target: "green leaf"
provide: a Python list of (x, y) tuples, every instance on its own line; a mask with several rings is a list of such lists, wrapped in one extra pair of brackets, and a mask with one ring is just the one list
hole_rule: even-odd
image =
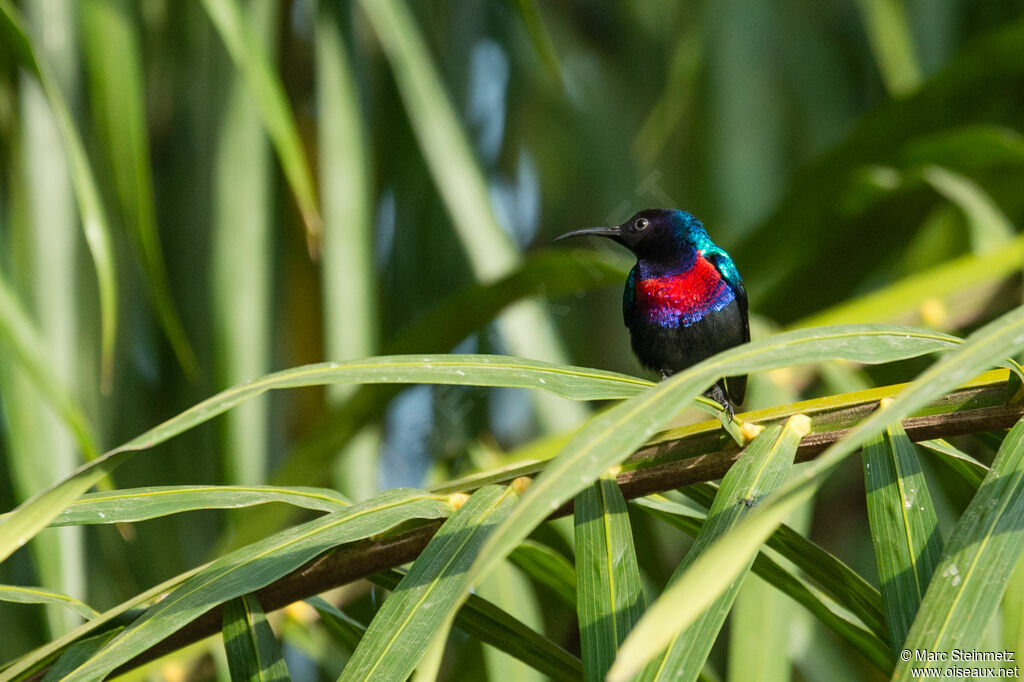
[(919, 84), (921, 79), (920, 70), (914, 53), (912, 33), (908, 19), (901, 0), (859, 0), (858, 4), (864, 17), (869, 40), (882, 76), (890, 95), (898, 97), (914, 90)]
[[(878, 250), (859, 248), (866, 243), (885, 243), (887, 249), (899, 249), (914, 233), (920, 211), (893, 207), (882, 221), (875, 215), (851, 215), (837, 199), (848, 188), (852, 176), (867, 164), (895, 164), (915, 140), (986, 119), (983, 111), (1004, 106), (1007, 88), (1024, 82), (1024, 57), (1018, 48), (1024, 38), (1024, 22), (1017, 21), (1000, 26), (966, 46), (908, 96), (885, 102), (861, 117), (840, 144), (802, 171), (791, 182), (769, 218), (745, 235), (743, 242), (730, 250), (746, 281), (759, 283), (751, 292), (751, 308), (785, 324), (844, 297), (863, 281), (864, 273), (878, 265)], [(793, 258), (792, 253), (814, 253), (820, 257)], [(986, 154), (986, 167), (992, 168), (993, 157)], [(906, 229), (898, 229), (892, 221), (897, 220)], [(842, 268), (833, 256), (841, 254)]]
[(950, 336), (908, 328), (876, 325), (830, 327), (789, 332), (734, 348), (706, 360), (664, 381), (586, 423), (528, 488), (520, 503), (487, 541), (485, 549), (470, 570), (474, 583), (500, 561), (554, 510), (609, 468), (622, 461), (719, 377), (746, 373), (794, 364), (841, 358), (857, 362), (876, 363), (914, 356), (955, 346), (959, 341)]
[(1024, 651), (1024, 561), (1018, 559), (1017, 564), (1006, 586), (1001, 605), (1001, 641), (1006, 650), (1017, 652)]
[[(26, 675), (38, 673), (42, 668), (56, 660), (63, 650), (66, 655), (77, 643), (111, 630), (120, 631), (121, 627), (112, 624), (117, 621), (125, 620), (131, 610), (157, 600), (188, 579), (208, 567), (207, 564), (186, 571), (152, 587), (106, 611), (71, 631), (11, 662), (8, 667), (0, 671), (0, 682), (9, 682), (16, 679), (21, 679)], [(89, 657), (75, 657), (76, 664), (66, 670), (65, 674), (79, 665)]]
[[(373, 198), (376, 165), (368, 153), (369, 121), (364, 123), (357, 71), (351, 51), (353, 3), (317, 2), (316, 8), (315, 45), (317, 96), (318, 173), (324, 220), (321, 270), (323, 301), (323, 340), (325, 357), (336, 360), (370, 356), (380, 353), (380, 308), (378, 294), (378, 275), (374, 259), (375, 224)], [(378, 491), (380, 445), (376, 430), (367, 430), (362, 437), (343, 450), (335, 450), (337, 464), (333, 467), (334, 483), (353, 499), (362, 499)], [(352, 395), (353, 388), (338, 386), (328, 391), (328, 404), (334, 408)], [(409, 350), (424, 350), (430, 346), (420, 345)]]
[(415, 668), (432, 638), (439, 632), (447, 615), (454, 613), (469, 587), (465, 582), (466, 569), (476, 556), (491, 527), (502, 519), (514, 504), (515, 498), (511, 488), (489, 486), (479, 490), (445, 522), (377, 613), (338, 681), (376, 679), (405, 680)]
[[(274, 282), (274, 250), (278, 208), (275, 202), (276, 172), (255, 89), (225, 67), (225, 80), (211, 99), (212, 119), (209, 248), (210, 312), (212, 324), (212, 350), (217, 388), (234, 385), (268, 373), (272, 362), (275, 301)], [(253, 399), (227, 415), (221, 427), (219, 450), (225, 484), (251, 484), (265, 483), (271, 455), (269, 401), (262, 397)], [(219, 5), (222, 11), (240, 24), (230, 29), (244, 32), (246, 45), (267, 61), (273, 59), (279, 39), (279, 6), (267, 0), (235, 5), (236, 0), (227, 0)], [(309, 235), (311, 245), (317, 241), (316, 235)], [(266, 77), (271, 80), (277, 76), (271, 72)], [(275, 115), (287, 116), (286, 110)]]
[[(491, 201), (489, 187), (448, 97), (425, 41), (403, 0), (363, 0), (360, 5), (379, 40), (389, 62), (424, 159), (447, 209), (476, 279), (487, 283), (511, 272), (522, 259), (519, 251), (508, 232), (499, 225)], [(539, 303), (525, 300), (505, 313), (499, 321), (499, 328), (513, 354), (558, 362), (564, 361), (565, 354), (551, 321)], [(585, 415), (583, 411), (564, 404), (557, 408), (541, 395), (538, 399), (538, 419), (548, 428), (563, 430), (579, 423)]]
[[(729, 678), (754, 682), (791, 682), (793, 675), (790, 646), (794, 632), (810, 630), (809, 621), (784, 594), (789, 594), (772, 586), (785, 578), (777, 577), (770, 583), (761, 578), (761, 574), (755, 567), (765, 554), (759, 553), (754, 562), (753, 574), (746, 577), (731, 609), (728, 632), (727, 667)], [(790, 576), (779, 566), (783, 576)]]
[[(652, 653), (645, 658), (653, 659), (640, 675), (641, 680), (696, 680), (737, 594), (746, 571), (741, 571), (736, 580), (686, 629), (675, 628), (673, 615), (678, 607), (678, 581), (697, 558), (720, 537), (734, 527), (763, 497), (772, 493), (784, 482), (791, 468), (800, 439), (810, 431), (810, 419), (803, 415), (795, 415), (789, 419), (784, 427), (774, 426), (768, 428), (753, 440), (724, 478), (708, 514), (708, 519), (686, 557), (673, 573), (670, 584), (644, 615), (636, 627), (634, 637), (642, 637)], [(667, 647), (667, 651), (659, 657), (654, 657)]]
[(551, 77), (560, 85), (564, 85), (563, 70), (554, 44), (546, 27), (536, 0), (517, 0), (517, 4), (531, 41), (535, 50), (541, 58)]
[[(1024, 515), (1024, 421), (1020, 421), (1006, 436), (982, 485), (962, 515), (946, 543), (945, 550), (903, 645), (904, 649), (947, 654), (944, 661), (928, 663), (935, 671), (944, 671), (956, 665), (949, 654), (953, 649), (980, 650), (986, 628), (997, 611), (1005, 588), (1024, 549), (1024, 529), (1019, 521)], [(910, 679), (910, 669), (921, 665), (913, 660), (900, 659), (892, 680)]]
[[(479, 585), (474, 588), (474, 592), (531, 630), (538, 631), (543, 629), (544, 622), (537, 594), (528, 578), (509, 562), (505, 561)], [(547, 678), (538, 671), (507, 654), (500, 647), (486, 646), (483, 650), (483, 672), (491, 679), (507, 680), (511, 682), (545, 682)], [(449, 631), (441, 628), (435, 638), (435, 643), (448, 640)], [(423, 673), (425, 656), (418, 668), (418, 675)]]
[(794, 323), (793, 327), (809, 327), (823, 325), (887, 321), (899, 322), (919, 316), (922, 304), (929, 300), (949, 298), (953, 301), (966, 290), (986, 284), (997, 283), (1021, 268), (1019, 263), (1024, 262), (1024, 234), (993, 251), (979, 254), (969, 253), (923, 272), (916, 273), (877, 291), (838, 304), (821, 312), (817, 312)]
[[(446, 352), (471, 333), (484, 327), (508, 306), (521, 298), (542, 293), (555, 296), (621, 283), (630, 266), (621, 259), (582, 250), (548, 250), (533, 255), (507, 275), (496, 281), (484, 284), (472, 284), (455, 293), (387, 340), (384, 346), (387, 353)], [(272, 478), (272, 482), (283, 485), (313, 482), (324, 484), (328, 478), (315, 479), (319, 472), (326, 472), (339, 451), (368, 424), (380, 418), (384, 405), (398, 393), (400, 386), (373, 386), (362, 388), (341, 406), (332, 410), (320, 425), (303, 438)]]
[(223, 610), (223, 640), (232, 682), (265, 682), (290, 680), (287, 667), (281, 653), (279, 645), (256, 595), (249, 594), (227, 602)]
[(332, 638), (348, 652), (354, 651), (366, 630), (366, 626), (348, 615), (321, 597), (315, 596), (304, 600), (317, 611), (326, 630), (331, 634)]
[(91, 656), (121, 631), (122, 627), (115, 627), (107, 631), (77, 641), (67, 649), (42, 678), (43, 682), (60, 682), (66, 674), (72, 671)]
[(972, 180), (960, 174), (937, 165), (930, 165), (921, 170), (923, 178), (941, 194), (961, 209), (967, 219), (973, 250), (978, 253), (993, 252), (1006, 246), (1013, 238), (1016, 232), (1012, 223), (988, 194)]
[(935, 439), (917, 443), (930, 451), (943, 463), (957, 474), (976, 491), (981, 485), (990, 468), (954, 446), (944, 439)]
[(411, 490), (398, 489), (386, 491), (364, 502), (275, 534), (262, 541), (222, 556), (202, 571), (180, 585), (164, 599), (152, 606), (96, 655), (66, 678), (70, 680), (90, 680), (106, 674), (219, 604), (267, 585), (334, 547), (384, 532), (406, 521), (441, 518), (447, 515), (449, 507), (437, 497)]
[(305, 509), (334, 513), (351, 505), (343, 496), (333, 490), (321, 488), (280, 488), (268, 486), (159, 486), (115, 490), (86, 494), (71, 504), (51, 522), (51, 526), (90, 525), (135, 522), (191, 511), (240, 508), (275, 502), (281, 502)]
[(157, 229), (152, 170), (150, 158), (140, 49), (131, 11), (133, 5), (123, 0), (91, 0), (77, 4), (82, 24), (82, 36), (93, 112), (101, 147), (110, 164), (123, 226), (132, 238), (137, 249), (156, 315), (183, 370), (193, 380), (198, 379), (199, 365), (173, 301)]
[[(86, 459), (94, 459), (99, 452), (92, 428), (81, 409), (74, 403), (67, 389), (58, 379), (44, 353), (45, 345), (37, 329), (23, 309), (6, 281), (0, 276), (0, 342), (7, 346), (39, 392), (69, 428)], [(0, 0), (0, 12), (4, 8)]]
[[(555, 643), (535, 631), (490, 602), (474, 594), (470, 594), (466, 602), (456, 615), (454, 625), (463, 632), (514, 657), (553, 679), (560, 680), (579, 680), (582, 675), (582, 664), (580, 660)], [(405, 575), (397, 571), (387, 571), (370, 577), (371, 582), (393, 590)]]
[(613, 474), (606, 473), (592, 485), (577, 494), (574, 505), (575, 549), (578, 604), (577, 609), (581, 648), (584, 664), (584, 679), (601, 682), (614, 659), (616, 650), (640, 617), (644, 607), (639, 571), (626, 505)]
[[(849, 435), (831, 446), (814, 461), (803, 468), (802, 476), (787, 484), (758, 507), (734, 530), (723, 537), (691, 565), (687, 573), (678, 583), (690, 598), (678, 602), (685, 605), (676, 613), (680, 628), (690, 625), (741, 572), (762, 543), (791, 512), (812, 497), (825, 478), (844, 458), (886, 427), (888, 423), (920, 408), (946, 391), (968, 379), (1024, 346), (1024, 308), (1018, 308), (973, 333), (961, 348), (934, 364), (898, 395), (892, 404), (878, 411), (851, 431)], [(643, 653), (647, 646), (638, 640), (631, 646), (632, 637), (623, 646), (609, 676), (612, 681), (625, 679), (647, 661), (641, 656), (634, 655), (633, 646)]]
[(96, 611), (83, 602), (68, 595), (37, 587), (30, 587), (10, 585), (0, 585), (0, 601), (30, 604), (55, 604), (69, 608), (80, 614), (86, 619), (90, 619), (98, 615)]
[[(774, 531), (765, 544), (804, 572), (815, 581), (843, 608), (851, 612), (881, 639), (888, 640), (888, 634), (880, 592), (866, 581), (863, 577), (828, 551), (783, 523)], [(658, 516), (672, 522), (665, 514), (680, 514), (678, 506), (666, 501), (663, 496), (654, 496), (633, 502)], [(710, 484), (698, 484), (683, 488), (681, 492), (706, 508), (710, 508), (716, 489)]]
[(426, 650), (420, 659), (416, 669), (410, 677), (410, 682), (434, 682), (438, 680), (441, 666), (447, 646), (447, 640), (446, 633), (438, 632), (431, 639)]
[(312, 253), (319, 251), (322, 223), (317, 206), (317, 199), (312, 173), (304, 152), (300, 136), (282, 84), (265, 51), (251, 34), (236, 0), (202, 0), (202, 3), (253, 97), (267, 132), (274, 145), (286, 179), (294, 195), (306, 227), (307, 241)]
[(907, 167), (935, 164), (969, 174), (981, 173), (995, 164), (1002, 167), (1016, 166), (1024, 162), (1024, 135), (1010, 127), (988, 122), (966, 124), (940, 130), (932, 134), (927, 134), (916, 137), (902, 150), (899, 165)]
[[(254, 396), (270, 390), (334, 384), (375, 384), (379, 383), (412, 384), (425, 383), (476, 386), (500, 386), (538, 389), (571, 400), (605, 400), (632, 396), (651, 385), (650, 381), (617, 373), (559, 365), (498, 355), (398, 355), (307, 365), (277, 372), (220, 392), (122, 446), (139, 449), (157, 444), (210, 419)], [(943, 335), (927, 334), (934, 348), (950, 344)]]
[[(799, 577), (787, 570), (762, 551), (757, 554), (751, 569), (757, 575), (804, 607), (812, 614), (887, 674), (892, 668), (892, 651), (884, 640), (875, 633), (860, 625), (863, 621), (841, 603), (837, 603)], [(705, 522), (705, 518), (695, 516), (685, 507), (657, 496), (632, 501), (634, 505), (694, 537), (698, 535)], [(803, 545), (812, 549), (811, 555), (816, 556), (828, 553), (785, 526), (778, 529), (767, 544), (775, 549), (772, 542), (785, 530), (801, 540)], [(827, 563), (837, 563), (844, 569), (825, 575), (825, 580), (815, 577), (823, 586), (831, 587), (834, 592), (838, 581), (833, 576), (853, 571), (828, 554)], [(874, 590), (874, 600), (878, 602), (878, 620), (882, 619), (880, 594)], [(783, 552), (783, 556), (791, 560), (798, 554)], [(853, 574), (862, 584), (863, 579)], [(795, 546), (801, 543), (788, 543)]]
[(25, 22), (15, 6), (8, 0), (0, 0), (0, 29), (7, 37), (9, 51), (14, 54), (24, 68), (38, 79), (53, 111), (63, 142), (86, 241), (91, 253), (98, 279), (101, 314), (102, 359), (101, 384), (108, 392), (112, 386), (114, 350), (117, 330), (118, 306), (115, 263), (109, 225), (84, 145), (74, 124), (72, 116), (49, 65), (37, 52), (25, 29)]
[(914, 447), (899, 422), (895, 422), (882, 433), (866, 443), (862, 454), (869, 524), (892, 646), (897, 649), (902, 645), (940, 556), (942, 541), (934, 508)]
[(649, 385), (648, 381), (615, 373), (561, 366), (503, 356), (479, 355), (443, 355), (439, 356), (395, 356), (363, 359), (346, 363), (323, 363), (284, 370), (223, 391), (155, 427), (79, 469), (71, 476), (41, 492), (21, 505), (0, 524), (0, 561), (26, 542), (97, 481), (139, 451), (150, 448), (211, 419), (246, 400), (270, 390), (329, 384), (364, 383), (438, 383), (468, 385), (508, 386), (536, 388), (572, 399), (608, 399), (633, 395)]
[[(803, 606), (823, 624), (859, 652), (881, 672), (887, 675), (892, 671), (893, 654), (887, 643), (864, 627), (844, 609), (830, 600), (805, 581), (799, 579), (763, 553), (759, 553), (755, 559), (752, 568), (756, 574)], [(773, 628), (784, 624), (774, 623)]]
[(451, 102), (447, 96), (424, 40), (405, 3), (400, 0), (367, 0), (360, 4), (390, 63), (410, 121), (429, 169), (450, 214), (477, 278), (483, 281), (493, 280), (511, 270), (520, 257), (510, 237), (498, 224), (491, 204), (486, 180), (477, 162)]
[(575, 611), (577, 604), (576, 579), (575, 569), (568, 559), (552, 548), (531, 540), (526, 540), (512, 551), (508, 559), (533, 580), (547, 587), (567, 605)]

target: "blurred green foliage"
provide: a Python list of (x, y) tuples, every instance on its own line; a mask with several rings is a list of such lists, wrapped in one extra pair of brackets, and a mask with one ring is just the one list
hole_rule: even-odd
[[(120, 444), (226, 387), (293, 365), (386, 353), (497, 352), (638, 374), (620, 317), (619, 282), (630, 262), (611, 247), (545, 253), (553, 236), (576, 227), (618, 223), (640, 208), (660, 206), (691, 210), (735, 259), (750, 295), (755, 331), (825, 322), (899, 322), (963, 335), (1020, 303), (1024, 188), (1024, 3), (1019, 0), (631, 1), (345, 1), (0, 0), (0, 284), (13, 331), (46, 367), (39, 373), (14, 343), (0, 344), (0, 509), (9, 510), (91, 457), (90, 430), (100, 450)], [(289, 390), (181, 435), (115, 472), (115, 487), (241, 483), (330, 484), (356, 499), (396, 486), (420, 486), (506, 463), (505, 453), (549, 432), (567, 430), (587, 416), (578, 406), (518, 389), (443, 387)], [(211, 558), (216, 549), (272, 531), (273, 518), (195, 512), (136, 524), (45, 531), (0, 567), (0, 581), (63, 592), (103, 610)], [(820, 497), (810, 535), (863, 574), (875, 578), (859, 471), (849, 466)], [(784, 370), (754, 377), (748, 409), (911, 378), (924, 364), (914, 361), (869, 372), (838, 365), (819, 373)], [(69, 630), (80, 618), (59, 607), (0, 603), (0, 660), (6, 661)], [(870, 667), (845, 644), (817, 628), (790, 651), (803, 679), (856, 679)], [(663, 586), (682, 553), (677, 538), (638, 515), (633, 524), (645, 584)], [(285, 638), (284, 656), (297, 680), (339, 672), (312, 653), (329, 646)], [(966, 503), (955, 478), (926, 464), (940, 521), (959, 515)], [(539, 598), (546, 634), (573, 651), (580, 647), (564, 610)], [(468, 652), (449, 664), (454, 671), (503, 679), (509, 662)], [(52, 412), (53, 395), (90, 421), (77, 442)], [(989, 462), (999, 444), (973, 438), (961, 446)], [(739, 658), (720, 641), (709, 662), (714, 671)], [(545, 536), (548, 546), (570, 547), (571, 526)], [(820, 674), (822, 651), (834, 651), (838, 674)], [(356, 594), (352, 613), (369, 618), (373, 602)]]

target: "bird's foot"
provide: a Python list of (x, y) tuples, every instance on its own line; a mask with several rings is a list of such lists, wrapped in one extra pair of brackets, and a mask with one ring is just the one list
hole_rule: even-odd
[(733, 406), (728, 398), (720, 382), (715, 384), (703, 394), (708, 404), (713, 402), (718, 409), (717, 416), (726, 432), (734, 439), (739, 446), (744, 446), (748, 440), (742, 430), (743, 422), (736, 418)]
[(714, 401), (723, 409), (724, 415), (727, 415), (727, 420), (730, 422), (734, 421), (735, 416), (733, 407), (720, 381), (716, 383), (704, 393), (705, 396)]

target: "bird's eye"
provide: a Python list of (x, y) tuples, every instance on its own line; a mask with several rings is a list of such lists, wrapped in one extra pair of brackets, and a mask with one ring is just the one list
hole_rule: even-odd
[(647, 228), (649, 224), (648, 220), (644, 218), (638, 218), (634, 223), (635, 228), (638, 230), (643, 230)]

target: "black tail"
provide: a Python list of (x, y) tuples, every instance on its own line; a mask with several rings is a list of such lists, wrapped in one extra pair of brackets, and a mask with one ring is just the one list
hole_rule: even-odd
[(727, 393), (731, 402), (737, 406), (742, 405), (745, 397), (747, 382), (747, 375), (728, 377), (725, 380), (727, 388)]

